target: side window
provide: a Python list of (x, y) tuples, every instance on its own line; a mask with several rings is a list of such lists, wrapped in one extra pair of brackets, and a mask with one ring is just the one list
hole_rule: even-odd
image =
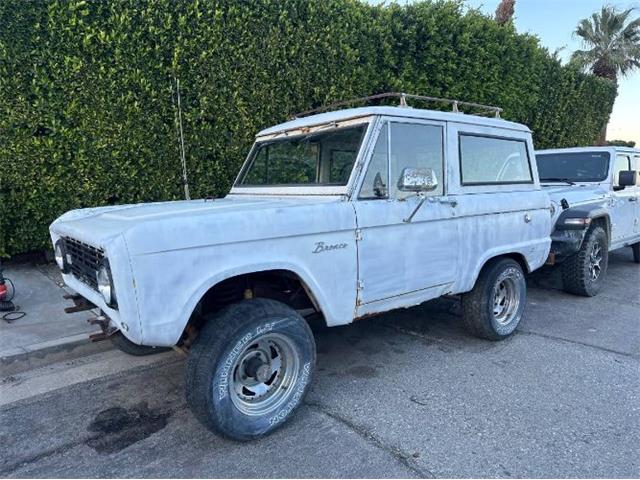
[(636, 185), (639, 186), (640, 186), (640, 155), (635, 155), (635, 169), (637, 173), (636, 178)]
[(443, 128), (439, 126), (418, 124), (400, 123), (391, 123), (391, 133), (390, 163), (391, 179), (390, 190), (392, 198), (404, 198), (415, 194), (398, 190), (398, 185), (403, 169), (408, 167), (419, 168), (432, 168), (438, 180), (438, 188), (426, 194), (434, 196), (443, 194)]
[(459, 147), (462, 185), (473, 185), (509, 183), (533, 183), (529, 157), (525, 140), (508, 139), (461, 133), (459, 137)]
[(388, 197), (388, 125), (386, 122), (380, 131), (368, 168), (359, 196), (360, 199), (375, 199)]
[(630, 163), (630, 159), (628, 156), (619, 154), (616, 157), (614, 168), (613, 186), (619, 186), (619, 175), (620, 171), (627, 171), (631, 169)]

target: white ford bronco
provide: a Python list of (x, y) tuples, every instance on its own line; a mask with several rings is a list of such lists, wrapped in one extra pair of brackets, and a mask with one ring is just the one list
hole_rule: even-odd
[(635, 262), (640, 264), (640, 149), (616, 147), (582, 147), (574, 148), (536, 151), (536, 157), (541, 183), (552, 199), (553, 216), (551, 262), (560, 263), (564, 289), (570, 293), (586, 296), (595, 296), (601, 288), (608, 267), (608, 252), (623, 247), (632, 246)]
[(67, 285), (79, 294), (75, 299), (102, 310), (101, 326), (126, 352), (143, 353), (153, 347), (175, 347), (187, 352), (186, 395), (190, 408), (204, 425), (229, 437), (244, 441), (269, 433), (288, 419), (302, 400), (313, 376), (316, 356), (314, 338), (307, 321), (315, 315), (331, 327), (401, 307), (409, 307), (443, 295), (461, 294), (465, 323), (472, 334), (495, 341), (513, 334), (522, 316), (526, 298), (525, 273), (541, 267), (549, 256), (551, 223), (550, 202), (539, 183), (529, 128), (497, 118), (458, 113), (456, 101), (453, 113), (409, 108), (403, 95), (401, 105), (351, 108), (300, 118), (260, 131), (230, 192), (225, 198), (102, 207), (71, 211), (58, 218), (50, 228), (56, 259)]

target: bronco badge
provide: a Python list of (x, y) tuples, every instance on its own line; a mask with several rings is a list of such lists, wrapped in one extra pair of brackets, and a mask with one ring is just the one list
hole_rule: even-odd
[(315, 247), (315, 249), (311, 252), (314, 253), (319, 253), (327, 251), (342, 249), (346, 248), (347, 244), (346, 243), (342, 243), (330, 245), (326, 244), (323, 242), (316, 242)]

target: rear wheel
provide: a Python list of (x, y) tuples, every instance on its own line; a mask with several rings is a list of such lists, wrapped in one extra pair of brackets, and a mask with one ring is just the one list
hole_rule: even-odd
[(632, 244), (634, 262), (636, 263), (640, 263), (640, 242), (639, 242), (633, 245)]
[(187, 401), (194, 415), (208, 428), (225, 436), (241, 441), (254, 439), (272, 432), (289, 419), (300, 404), (309, 387), (314, 369), (316, 356), (314, 339), (308, 324), (295, 310), (280, 302), (266, 299), (253, 299), (231, 305), (208, 320), (190, 350), (186, 375), (186, 391)]
[(484, 267), (472, 291), (463, 295), (462, 302), (464, 323), (469, 332), (476, 336), (491, 340), (500, 340), (509, 336), (514, 332), (522, 317), (526, 300), (526, 285), (523, 271), (521, 267), (515, 260), (508, 258), (500, 258), (491, 261)]
[(590, 228), (586, 235), (581, 247), (579, 251), (567, 259), (562, 265), (562, 277), (564, 290), (572, 294), (590, 297), (595, 295), (600, 291), (606, 275), (608, 264), (608, 239), (607, 234), (601, 226), (596, 225)]

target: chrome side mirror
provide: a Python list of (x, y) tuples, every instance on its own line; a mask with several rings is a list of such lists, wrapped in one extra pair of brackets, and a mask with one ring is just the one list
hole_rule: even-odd
[(398, 190), (405, 192), (414, 192), (418, 193), (423, 192), (429, 192), (438, 189), (438, 183), (437, 176), (434, 170), (430, 168), (416, 168), (408, 167), (403, 169), (398, 182)]

